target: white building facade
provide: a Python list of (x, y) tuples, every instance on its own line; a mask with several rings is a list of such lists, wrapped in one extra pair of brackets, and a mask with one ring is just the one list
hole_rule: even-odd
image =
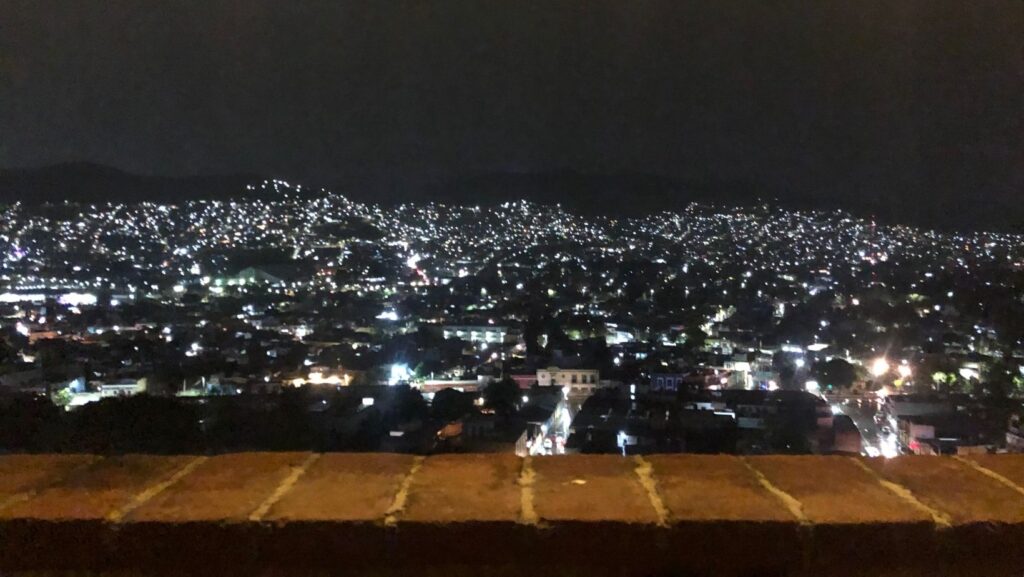
[(537, 382), (539, 386), (559, 386), (566, 390), (567, 395), (588, 396), (602, 386), (599, 377), (599, 371), (595, 369), (562, 369), (555, 366), (537, 370)]
[(503, 326), (486, 325), (472, 326), (443, 326), (443, 335), (445, 339), (456, 338), (474, 343), (500, 344), (505, 342), (507, 332), (507, 328)]

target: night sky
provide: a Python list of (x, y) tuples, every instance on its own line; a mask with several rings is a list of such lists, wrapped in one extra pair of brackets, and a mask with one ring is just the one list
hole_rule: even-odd
[(575, 171), (609, 173), (624, 172), (748, 182), (767, 190), (814, 196), (892, 198), (913, 202), (1024, 204), (1024, 1), (950, 0), (815, 2), (733, 1), (423, 1), (307, 2), (291, 0), (101, 1), (0, 0), (0, 167), (19, 167), (82, 159), (148, 174), (180, 175), (243, 172), (375, 187), (406, 187), (483, 172)]

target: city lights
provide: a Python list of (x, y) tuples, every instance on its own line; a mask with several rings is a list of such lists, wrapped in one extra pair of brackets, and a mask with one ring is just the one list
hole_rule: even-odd
[[(39, 367), (47, 341), (65, 340), (94, 373), (85, 386), (89, 395), (126, 373), (142, 378), (174, 365), (188, 376), (172, 375), (172, 396), (267, 394), (294, 387), (320, 395), (359, 395), (339, 406), (386, 412), (392, 401), (352, 387), (408, 384), (429, 400), (446, 387), (471, 393), (473, 412), (492, 417), (498, 410), (483, 403), (483, 390), (502, 375), (514, 375), (521, 392), (562, 359), (584, 371), (550, 371), (546, 384), (555, 387), (558, 407), (529, 447), (532, 454), (555, 454), (564, 448), (577, 404), (606, 389), (619, 390), (638, 415), (664, 415), (665, 409), (648, 407), (650, 393), (669, 399), (684, 385), (699, 395), (763, 394), (750, 403), (826, 402), (847, 411), (880, 456), (898, 453), (895, 440), (873, 436), (884, 425), (833, 399), (865, 386), (864, 375), (903, 394), (938, 389), (981, 390), (997, 353), (1013, 349), (987, 315), (953, 307), (948, 297), (962, 279), (983, 278), (985, 283), (1004, 282), (986, 271), (1024, 266), (1024, 238), (1012, 235), (944, 233), (870, 223), (846, 214), (803, 212), (771, 207), (755, 211), (697, 205), (638, 218), (580, 215), (560, 207), (520, 201), (489, 207), (410, 203), (387, 207), (354, 201), (329, 191), (314, 197), (287, 196), (297, 189), (276, 180), (253, 186), (273, 199), (81, 207), (70, 222), (41, 219), (19, 205), (0, 215), (0, 233), (21, 256), (0, 260), (0, 306), (10, 323), (14, 359)], [(754, 423), (716, 399), (672, 406), (668, 412), (703, 410), (727, 414), (744, 426)], [(544, 399), (516, 392), (514, 409), (547, 410)], [(943, 370), (923, 369), (924, 349), (947, 365)], [(631, 447), (636, 436), (609, 416), (612, 437), (624, 429)], [(284, 252), (283, 262), (260, 262), (259, 254)], [(309, 405), (326, 411), (334, 397), (322, 397)], [(89, 253), (69, 252), (74, 246), (90, 246)]]
[(1024, 576), (1024, 0), (873, 2), (358, 2), (129, 2), (0, 0), (0, 575), (338, 574), (678, 576), (923, 575)]

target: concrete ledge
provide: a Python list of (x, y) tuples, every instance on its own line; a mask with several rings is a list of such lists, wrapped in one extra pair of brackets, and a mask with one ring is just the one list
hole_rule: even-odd
[(580, 456), (520, 459), (511, 455), (446, 455), (427, 458), (387, 454), (244, 453), (215, 456), (158, 456), (21, 455), (0, 457), (0, 574), (223, 574), (270, 575), (353, 574), (546, 575), (1024, 575), (1024, 456), (908, 457), (886, 460), (834, 457), (657, 455), (643, 458)]

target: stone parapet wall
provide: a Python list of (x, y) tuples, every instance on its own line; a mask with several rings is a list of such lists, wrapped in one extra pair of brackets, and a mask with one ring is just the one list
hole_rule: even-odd
[(906, 457), (886, 460), (843, 457), (658, 455), (645, 457), (573, 456), (523, 459), (503, 454), (440, 455), (428, 458), (386, 454), (240, 453), (214, 456), (167, 456), (13, 455), (0, 457), (0, 575), (102, 574), (291, 575), (751, 575), (1024, 575), (1024, 456)]

